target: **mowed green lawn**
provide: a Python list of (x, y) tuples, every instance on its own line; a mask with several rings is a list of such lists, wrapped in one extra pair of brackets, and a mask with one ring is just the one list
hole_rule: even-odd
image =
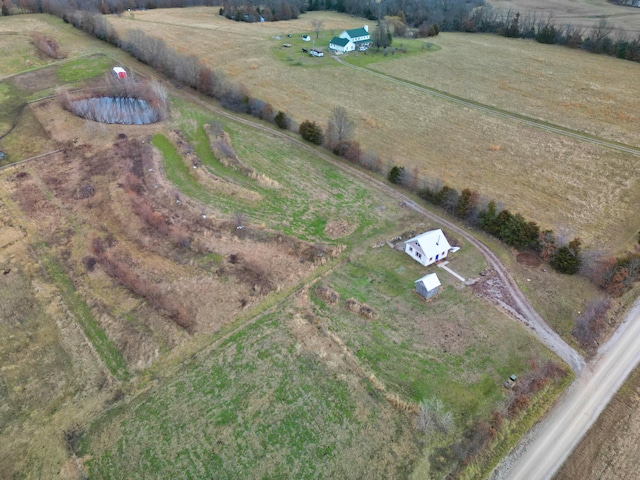
[[(432, 452), (426, 445), (442, 445), (456, 438), (472, 423), (501, 408), (510, 394), (501, 384), (509, 374), (525, 375), (533, 363), (546, 361), (551, 355), (520, 325), (471, 295), (469, 289), (460, 289), (457, 280), (440, 273), (443, 283), (441, 294), (427, 304), (413, 293), (413, 282), (426, 271), (405, 254), (384, 247), (353, 259), (318, 283), (335, 289), (341, 296), (336, 306), (327, 305), (312, 286), (305, 309), (304, 297), (295, 296), (274, 311), (186, 361), (176, 374), (159, 381), (147, 392), (107, 414), (88, 429), (80, 454), (86, 454), (90, 478), (376, 478), (407, 478), (420, 458), (427, 458)], [(414, 405), (425, 399), (440, 400), (454, 418), (454, 430), (443, 440), (426, 437), (414, 429), (415, 415), (396, 410), (369, 376), (372, 372), (387, 391)], [(473, 250), (462, 250), (450, 266), (464, 274), (482, 264)], [(370, 321), (346, 310), (344, 302), (352, 297), (376, 309), (379, 318)], [(347, 353), (335, 354), (336, 336), (346, 345)], [(313, 312), (315, 320), (300, 315), (305, 311)]]

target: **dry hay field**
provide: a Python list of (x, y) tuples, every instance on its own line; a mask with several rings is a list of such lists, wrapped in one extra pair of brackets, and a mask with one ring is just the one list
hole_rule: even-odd
[[(637, 183), (638, 157), (550, 133), (453, 104), (340, 65), (327, 56), (311, 64), (300, 52), (287, 53), (292, 61), (282, 62), (273, 53), (280, 48), (285, 34), (310, 33), (311, 18), (326, 18), (325, 41), (342, 29), (362, 25), (365, 20), (321, 12), (311, 12), (294, 21), (269, 24), (243, 24), (220, 18), (216, 9), (196, 8), (137, 12), (130, 18), (109, 17), (122, 36), (129, 29), (139, 29), (162, 38), (177, 51), (192, 53), (247, 86), (253, 95), (273, 103), (275, 108), (285, 110), (298, 122), (308, 118), (324, 124), (334, 106), (343, 105), (357, 124), (356, 136), (365, 151), (375, 151), (383, 158), (424, 175), (438, 177), (457, 189), (471, 187), (538, 222), (546, 229), (565, 225), (586, 241), (586, 246), (598, 244), (613, 249), (624, 248), (638, 230), (640, 191)], [(442, 34), (433, 41), (444, 48), (436, 52), (371, 64), (375, 69), (431, 87), (601, 137), (636, 145), (640, 144), (637, 127), (640, 66), (629, 62), (523, 41), (484, 35)]]
[(606, 0), (491, 0), (489, 3), (496, 8), (505, 11), (519, 12), (523, 15), (527, 13), (535, 13), (537, 18), (544, 20), (551, 17), (556, 25), (568, 24), (583, 27), (585, 31), (589, 30), (603, 18), (607, 20), (609, 26), (629, 33), (633, 36), (640, 34), (640, 9), (611, 4)]
[(637, 478), (638, 474), (640, 453), (640, 444), (638, 440), (640, 433), (640, 369), (636, 369), (614, 397), (589, 431), (567, 460), (554, 478), (556, 480), (571, 480), (579, 478), (585, 480), (609, 480), (632, 479)]

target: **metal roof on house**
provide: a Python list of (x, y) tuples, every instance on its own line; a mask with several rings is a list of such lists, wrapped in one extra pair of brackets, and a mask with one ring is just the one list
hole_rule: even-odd
[(434, 256), (440, 252), (447, 252), (451, 247), (442, 230), (440, 229), (434, 229), (436, 230), (429, 231), (405, 241), (404, 243), (416, 242), (420, 247), (423, 253), (429, 257)]
[(364, 28), (361, 27), (356, 29), (348, 30), (344, 31), (349, 35), (350, 38), (365, 36), (369, 36), (369, 32)]
[(436, 273), (431, 273), (426, 275), (420, 279), (415, 281), (414, 283), (422, 282), (425, 287), (427, 291), (431, 291), (437, 287), (442, 286)]
[(332, 44), (337, 45), (342, 47), (346, 46), (349, 42), (350, 40), (346, 38), (335, 37), (334, 36), (330, 42), (330, 44)]

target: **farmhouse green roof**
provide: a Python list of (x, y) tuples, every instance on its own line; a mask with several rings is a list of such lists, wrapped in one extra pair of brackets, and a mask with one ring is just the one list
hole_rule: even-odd
[(359, 28), (350, 30), (346, 30), (346, 32), (349, 36), (351, 38), (359, 37), (364, 36), (369, 36), (369, 32), (363, 28)]
[(349, 42), (350, 40), (346, 38), (334, 37), (333, 37), (330, 42), (330, 44), (332, 44), (337, 45), (342, 47), (346, 46)]

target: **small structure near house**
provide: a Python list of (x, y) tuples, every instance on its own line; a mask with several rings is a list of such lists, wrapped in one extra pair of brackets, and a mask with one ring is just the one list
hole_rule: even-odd
[(121, 67), (113, 67), (113, 69), (112, 69), (117, 78), (122, 80), (127, 78), (127, 73), (125, 69)]
[(311, 41), (311, 37), (308, 35), (303, 35), (302, 38), (303, 41), (307, 42)]
[(405, 241), (405, 252), (421, 264), (427, 266), (433, 263), (443, 260), (447, 255), (451, 246), (440, 228), (435, 230), (429, 231)]
[(439, 288), (441, 284), (438, 277), (437, 277), (436, 273), (430, 273), (415, 282), (415, 286), (416, 292), (425, 299), (429, 299), (435, 296), (438, 292)]

